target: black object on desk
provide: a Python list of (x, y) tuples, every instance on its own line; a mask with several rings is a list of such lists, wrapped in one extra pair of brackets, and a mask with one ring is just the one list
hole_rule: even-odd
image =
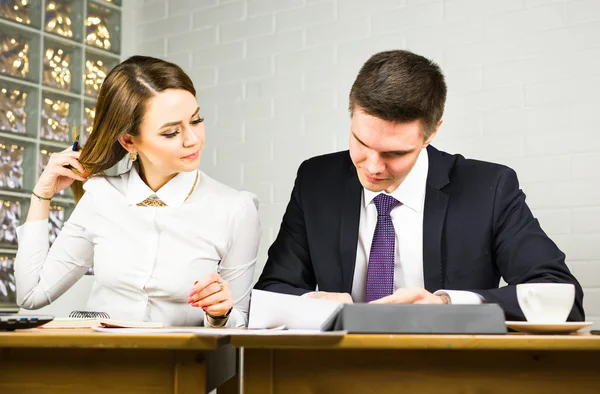
[(18, 329), (33, 328), (42, 325), (51, 321), (55, 318), (51, 315), (38, 315), (16, 314), (0, 314), (0, 331), (5, 330), (11, 331)]
[(464, 305), (393, 304), (345, 304), (338, 313), (334, 314), (321, 328), (325, 331), (345, 331), (349, 333), (398, 334), (507, 334), (504, 311), (496, 304)]

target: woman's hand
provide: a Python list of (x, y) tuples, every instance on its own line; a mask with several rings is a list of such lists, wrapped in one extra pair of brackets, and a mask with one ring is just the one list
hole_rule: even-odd
[(34, 188), (35, 193), (45, 197), (51, 198), (56, 193), (70, 186), (75, 180), (84, 181), (88, 179), (84, 177), (76, 174), (67, 166), (71, 166), (82, 174), (87, 174), (87, 172), (77, 160), (81, 153), (68, 148), (60, 152), (57, 152), (52, 154), (47, 165)]
[(210, 317), (217, 318), (224, 316), (230, 311), (233, 306), (233, 298), (228, 282), (221, 278), (220, 274), (212, 273), (198, 280), (193, 286), (192, 290), (189, 295), (188, 304), (195, 307), (201, 307)]

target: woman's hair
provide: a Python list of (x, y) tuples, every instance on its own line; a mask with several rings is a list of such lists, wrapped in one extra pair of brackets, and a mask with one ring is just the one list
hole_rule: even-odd
[[(143, 56), (132, 56), (118, 65), (109, 72), (100, 89), (97, 99), (95, 110), (95, 117), (92, 130), (81, 151), (79, 160), (90, 176), (101, 174), (106, 170), (118, 163), (127, 153), (118, 140), (124, 133), (137, 137), (145, 113), (147, 100), (159, 92), (169, 89), (183, 89), (195, 96), (196, 92), (192, 82), (188, 75), (177, 65), (160, 59)], [(76, 180), (71, 187), (73, 191), (76, 203), (81, 198), (84, 192), (82, 182)]]

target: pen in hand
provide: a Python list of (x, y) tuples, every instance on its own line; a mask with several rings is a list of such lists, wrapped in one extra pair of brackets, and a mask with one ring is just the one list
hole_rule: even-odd
[[(79, 140), (80, 134), (78, 133), (74, 135), (74, 142), (72, 146), (71, 150), (75, 152), (79, 150)], [(71, 169), (73, 171), (78, 175), (81, 175), (85, 177), (85, 175), (83, 175), (87, 173), (82, 173), (71, 165), (66, 166)]]
[(72, 151), (78, 151), (78, 146), (79, 134), (77, 134), (74, 140), (73, 146), (72, 147)]

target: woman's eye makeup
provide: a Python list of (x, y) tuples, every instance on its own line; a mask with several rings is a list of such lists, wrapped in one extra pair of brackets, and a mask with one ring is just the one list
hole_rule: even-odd
[[(179, 134), (180, 133), (180, 129), (173, 129), (175, 130), (166, 133), (160, 134), (163, 136), (167, 138), (173, 138)], [(198, 116), (198, 117), (190, 121), (190, 125), (194, 126), (203, 122), (204, 120), (204, 118)]]
[(172, 138), (179, 134), (180, 132), (177, 128), (175, 131), (168, 133), (161, 134), (165, 137), (168, 138)]

